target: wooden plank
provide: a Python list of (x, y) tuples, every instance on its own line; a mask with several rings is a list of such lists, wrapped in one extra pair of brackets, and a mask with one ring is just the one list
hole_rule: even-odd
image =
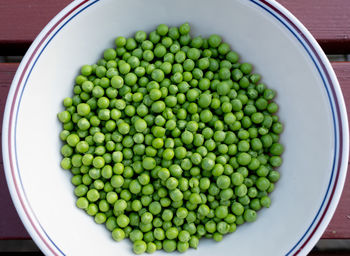
[(335, 251), (329, 250), (331, 251), (313, 251), (308, 255), (311, 256), (349, 256), (349, 251)]
[[(3, 170), (2, 160), (0, 157), (0, 209), (2, 209), (0, 213), (0, 239), (29, 239), (29, 236), (23, 227), (12, 204), (6, 183)], [(350, 175), (348, 175), (342, 197), (333, 219), (322, 237), (328, 239), (350, 239)], [(4, 106), (9, 87), (15, 72), (19, 64), (4, 64), (3, 62), (0, 66), (0, 120), (2, 124)], [(332, 63), (338, 76), (343, 92), (348, 109), (348, 113), (350, 113), (350, 62)]]
[[(326, 238), (350, 239), (350, 174), (348, 174), (346, 180), (344, 189), (342, 195), (341, 200), (333, 218), (322, 237)], [(334, 62), (332, 64), (335, 71), (337, 75), (339, 82), (341, 86), (344, 98), (347, 109), (348, 118), (350, 113), (350, 62)], [(349, 166), (348, 169), (349, 172)]]
[(300, 20), (310, 31), (317, 40), (327, 54), (331, 54), (342, 53), (346, 54), (350, 53), (350, 25), (349, 21), (350, 17), (350, 2), (347, 0), (292, 0), (276, 0), (284, 6)]
[[(36, 36), (47, 23), (53, 17), (62, 9), (73, 0), (62, 0), (58, 1), (54, 0), (0, 0), (0, 55), (22, 55)], [(277, 0), (291, 11), (308, 28), (328, 54), (335, 53), (350, 53), (350, 5), (348, 0)]]
[(0, 0), (0, 55), (24, 55), (24, 54), (34, 39), (49, 21), (61, 10), (70, 3), (73, 1), (71, 0), (44, 0), (46, 1), (38, 0)]
[[(0, 207), (1, 211), (0, 216), (0, 239), (31, 239), (20, 220), (18, 215), (15, 209), (9, 193), (4, 173), (2, 157), (2, 147), (0, 147)], [(2, 124), (3, 118), (3, 114), (7, 96), (9, 88), (18, 65), (17, 63), (1, 63), (0, 66), (0, 121)], [(0, 137), (3, 131), (0, 130)]]

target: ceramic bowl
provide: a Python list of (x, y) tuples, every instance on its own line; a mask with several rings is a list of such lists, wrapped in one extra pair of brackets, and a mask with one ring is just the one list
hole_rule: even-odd
[[(219, 243), (204, 239), (197, 250), (192, 249), (184, 254), (193, 256), (228, 255), (306, 255), (318, 241), (328, 224), (335, 210), (341, 194), (347, 169), (348, 153), (348, 131), (346, 110), (338, 82), (329, 62), (316, 41), (300, 22), (284, 8), (273, 0), (173, 0), (78, 0), (66, 7), (43, 29), (28, 51), (18, 69), (9, 92), (3, 124), (3, 157), (8, 185), (15, 205), (23, 223), (34, 240), (46, 255), (133, 255), (130, 241), (115, 242), (103, 225), (98, 225), (87, 214), (76, 207), (69, 173), (60, 168), (60, 151), (61, 143), (58, 135), (61, 129), (56, 114), (63, 109), (61, 102), (64, 97), (71, 95), (75, 77), (82, 65), (95, 63), (101, 56), (103, 49), (112, 47), (115, 38), (120, 35), (131, 36), (138, 30), (152, 31), (158, 24), (179, 25), (187, 21), (192, 25), (192, 35), (208, 36), (213, 33), (220, 34), (240, 55), (242, 60), (253, 64), (256, 72), (262, 74), (263, 82), (278, 92), (276, 100), (280, 107), (279, 116), (285, 127), (280, 141), (285, 145), (284, 162), (280, 168), (281, 178), (271, 196), (272, 204), (270, 208), (261, 210), (257, 222), (240, 226), (235, 233), (228, 235)], [(166, 255), (165, 251), (158, 251), (153, 255)]]

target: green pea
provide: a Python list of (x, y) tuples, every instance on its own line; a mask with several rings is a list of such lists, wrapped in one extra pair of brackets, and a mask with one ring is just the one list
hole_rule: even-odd
[(236, 231), (237, 225), (255, 221), (258, 210), (271, 204), (268, 194), (274, 190), (274, 183), (280, 179), (280, 173), (273, 169), (281, 166), (284, 147), (279, 141), (283, 126), (276, 114), (279, 106), (273, 101), (277, 93), (260, 82), (262, 75), (254, 73), (252, 64), (239, 62), (239, 55), (218, 35), (214, 34), (207, 38), (190, 36), (190, 24), (186, 23), (176, 28), (161, 24), (152, 32), (137, 31), (133, 38), (117, 37), (115, 41), (116, 48), (106, 49), (97, 64), (82, 66), (75, 80), (74, 95), (63, 100), (64, 110), (57, 115), (64, 128), (59, 137), (64, 143), (60, 151), (63, 157), (61, 167), (72, 172), (72, 184), (76, 186), (74, 193), (78, 198), (76, 202), (77, 207), (85, 210), (99, 224), (105, 223), (107, 229), (111, 231), (114, 240), (119, 241), (127, 237), (134, 242), (133, 251), (137, 254), (159, 250), (185, 252), (189, 247), (197, 249), (199, 238), (204, 236), (221, 242), (224, 235)]

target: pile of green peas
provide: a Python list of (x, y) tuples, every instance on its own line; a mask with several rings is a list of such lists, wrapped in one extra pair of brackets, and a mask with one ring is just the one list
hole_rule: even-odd
[(260, 75), (252, 72), (252, 64), (239, 62), (239, 55), (217, 35), (212, 35), (208, 38), (191, 37), (189, 23), (177, 27), (169, 27), (163, 24), (147, 35), (145, 31), (139, 31), (131, 38), (119, 37), (115, 40), (116, 47), (105, 50), (102, 58), (95, 65), (84, 65), (75, 80), (74, 96), (65, 98), (63, 102), (65, 109), (57, 115), (64, 126), (59, 138), (63, 141), (61, 167), (72, 172), (71, 182), (76, 186), (74, 192), (77, 197), (76, 205), (94, 218), (96, 223), (105, 225), (117, 242), (129, 237), (133, 244), (133, 251), (137, 254), (154, 252), (158, 250), (185, 252), (189, 247), (197, 248), (201, 237), (222, 241), (224, 235), (235, 231), (238, 225), (256, 220), (258, 210), (270, 206), (271, 201), (268, 194), (274, 190), (274, 185), (279, 179), (280, 175), (276, 168), (282, 164), (281, 155), (284, 149), (279, 140), (283, 127), (277, 115), (278, 105), (274, 102), (275, 92), (260, 81)]

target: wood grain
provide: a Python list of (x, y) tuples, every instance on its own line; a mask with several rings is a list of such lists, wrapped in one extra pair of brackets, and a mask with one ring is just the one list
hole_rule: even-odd
[[(342, 195), (341, 200), (333, 218), (327, 229), (323, 235), (324, 238), (329, 238), (350, 239), (350, 176), (348, 173), (345, 184), (345, 188)], [(332, 65), (337, 75), (339, 83), (340, 83), (344, 98), (347, 109), (348, 117), (350, 113), (350, 62), (333, 62)]]
[(350, 25), (349, 21), (350, 17), (350, 4), (349, 0), (276, 0), (280, 3), (298, 18), (313, 35), (317, 40), (327, 54), (341, 53), (350, 54)]
[[(8, 189), (6, 184), (3, 169), (2, 160), (0, 157), (0, 207), (1, 211), (0, 224), (0, 239), (28, 239), (30, 238), (19, 219), (10, 197)], [(335, 214), (331, 222), (322, 237), (322, 238), (333, 239), (350, 239), (350, 175), (348, 175), (346, 181), (345, 187), (339, 204)], [(19, 64), (6, 64), (2, 63), (0, 66), (0, 121), (2, 122), (5, 102), (12, 79)], [(337, 74), (344, 96), (346, 104), (348, 108), (348, 114), (350, 109), (350, 62), (344, 62), (340, 63), (333, 63), (333, 66)]]
[[(4, 173), (2, 155), (2, 147), (0, 147), (1, 154), (0, 157), (0, 207), (1, 211), (0, 218), (0, 240), (7, 239), (31, 239), (20, 220), (18, 215), (15, 209), (9, 193)], [(0, 66), (0, 121), (2, 124), (4, 110), (7, 96), (9, 89), (11, 83), (14, 75), (17, 69), (18, 65), (17, 63), (1, 63)], [(0, 135), (1, 137), (2, 130), (0, 130)]]
[(327, 251), (313, 251), (309, 254), (307, 255), (312, 256), (349, 256), (349, 251), (334, 251), (331, 250)]
[[(22, 55), (45, 25), (62, 9), (73, 0), (44, 0), (0, 0), (0, 55)], [(311, 32), (323, 48), (327, 54), (336, 53), (350, 53), (350, 5), (349, 0), (277, 0), (294, 14)]]
[(49, 21), (60, 11), (73, 0), (44, 0), (46, 1), (38, 0), (0, 0), (0, 55), (24, 55), (24, 54), (34, 39)]

